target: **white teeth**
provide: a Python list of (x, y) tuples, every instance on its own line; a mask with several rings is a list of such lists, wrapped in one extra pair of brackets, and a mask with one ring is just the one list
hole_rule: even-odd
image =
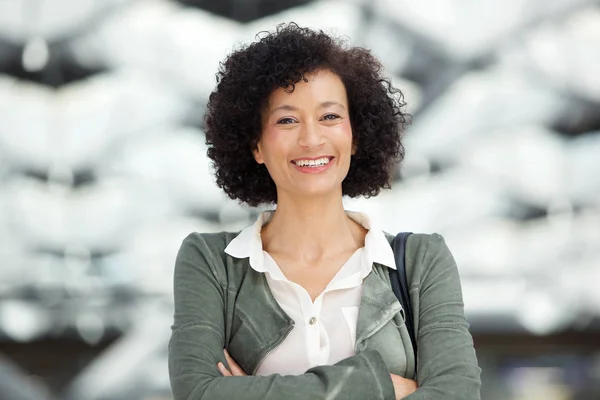
[(328, 157), (324, 157), (316, 160), (300, 160), (294, 161), (295, 164), (299, 166), (306, 166), (313, 167), (322, 166), (328, 164), (330, 160)]

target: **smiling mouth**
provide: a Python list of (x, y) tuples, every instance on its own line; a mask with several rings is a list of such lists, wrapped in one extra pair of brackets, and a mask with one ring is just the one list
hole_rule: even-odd
[(326, 156), (315, 159), (302, 159), (292, 160), (291, 162), (297, 166), (302, 167), (320, 167), (324, 166), (328, 164), (332, 161), (334, 157), (330, 156)]

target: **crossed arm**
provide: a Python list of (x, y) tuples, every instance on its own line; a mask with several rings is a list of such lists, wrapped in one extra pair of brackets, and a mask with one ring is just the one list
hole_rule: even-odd
[[(416, 381), (394, 374), (390, 374), (394, 388), (395, 395), (395, 399), (399, 400), (412, 393), (417, 390), (417, 385)], [(225, 377), (248, 376), (231, 357), (225, 348), (224, 353), (229, 369), (220, 361), (217, 365), (220, 373)]]
[[(296, 400), (309, 398), (320, 399), (392, 400), (397, 399), (462, 400), (479, 399), (478, 388), (478, 372), (472, 369), (472, 360), (464, 360), (463, 347), (471, 346), (461, 330), (459, 335), (452, 336), (453, 328), (444, 333), (446, 324), (443, 316), (437, 317), (435, 304), (427, 304), (431, 308), (425, 311), (432, 322), (423, 325), (424, 333), (419, 332), (419, 352), (431, 346), (432, 350), (446, 354), (441, 365), (439, 356), (426, 351), (426, 357), (419, 357), (419, 389), (414, 392), (414, 382), (404, 378), (391, 375), (379, 353), (375, 351), (365, 351), (334, 364), (312, 368), (302, 375), (292, 376), (282, 376), (278, 374), (267, 376), (246, 376), (235, 373), (237, 365), (234, 360), (226, 360), (224, 326), (225, 289), (218, 282), (210, 256), (211, 250), (200, 235), (191, 235), (185, 239), (177, 256), (174, 281), (175, 289), (175, 318), (171, 340), (169, 344), (169, 369), (174, 400), (219, 400), (243, 398), (247, 400), (273, 400), (277, 399)], [(441, 308), (444, 312), (462, 313), (462, 298), (460, 298), (460, 309), (456, 307), (457, 301), (454, 297), (449, 299), (436, 299), (445, 304), (454, 304), (456, 309)], [(229, 370), (218, 366), (218, 362), (229, 364)], [(449, 339), (447, 350), (443, 348), (445, 339)], [(434, 347), (431, 341), (442, 342)], [(477, 396), (473, 393), (477, 385)]]

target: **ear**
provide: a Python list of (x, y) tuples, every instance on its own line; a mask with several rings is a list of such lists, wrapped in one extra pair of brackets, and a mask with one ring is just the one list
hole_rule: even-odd
[(260, 142), (260, 140), (256, 145), (252, 151), (253, 156), (257, 163), (260, 164), (264, 164), (264, 159), (262, 153)]
[(351, 153), (351, 155), (355, 155), (357, 151), (357, 146), (356, 142), (353, 142)]

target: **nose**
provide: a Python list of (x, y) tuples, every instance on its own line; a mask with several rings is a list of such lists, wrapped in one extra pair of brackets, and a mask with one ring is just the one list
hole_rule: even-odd
[(298, 145), (305, 148), (311, 149), (320, 147), (324, 142), (324, 138), (320, 128), (317, 123), (311, 122), (302, 124), (298, 138)]

